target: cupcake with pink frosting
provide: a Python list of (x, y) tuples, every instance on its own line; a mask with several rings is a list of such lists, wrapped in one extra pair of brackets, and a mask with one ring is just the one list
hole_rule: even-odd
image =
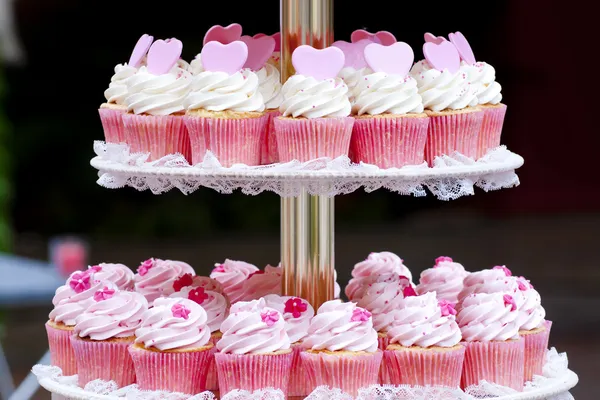
[(133, 290), (134, 286), (134, 273), (130, 268), (122, 264), (116, 263), (101, 263), (88, 268), (94, 271), (96, 279), (102, 281), (108, 281), (114, 283), (119, 290)]
[(243, 284), (243, 293), (241, 297), (241, 301), (247, 301), (259, 299), (270, 294), (281, 295), (282, 283), (282, 270), (281, 266), (275, 267), (269, 265), (263, 270), (261, 270), (251, 273)]
[(296, 297), (273, 295), (264, 296), (266, 305), (280, 312), (284, 318), (286, 331), (290, 339), (292, 349), (294, 353), (292, 362), (291, 373), (288, 391), (289, 397), (305, 397), (310, 394), (311, 388), (307, 385), (306, 372), (301, 362), (300, 354), (303, 349), (302, 341), (308, 334), (310, 322), (314, 315), (314, 309), (306, 300)]
[(162, 390), (193, 395), (205, 390), (206, 377), (210, 362), (210, 357), (214, 354), (213, 345), (210, 341), (210, 330), (206, 311), (194, 301), (182, 298), (159, 298), (154, 303), (154, 307), (146, 311), (142, 316), (141, 326), (135, 331), (135, 344), (130, 346), (129, 350), (135, 369), (138, 387), (143, 390)]
[(277, 310), (265, 306), (265, 300), (261, 300), (243, 303), (238, 306), (232, 306), (231, 313), (221, 325), (222, 338), (217, 344), (218, 353), (215, 354), (218, 374), (220, 392), (222, 396), (236, 389), (251, 391), (268, 388), (280, 389), (287, 398), (291, 364), (293, 356), (284, 318)]
[(463, 288), (463, 280), (469, 274), (461, 264), (455, 262), (449, 257), (438, 257), (435, 261), (434, 267), (425, 270), (421, 273), (419, 283), (416, 288), (417, 293), (421, 295), (430, 292), (436, 292), (438, 298), (449, 302), (456, 305), (458, 301), (458, 296)]
[(523, 390), (524, 364), (524, 340), (519, 337), (519, 312), (516, 301), (511, 294), (496, 292), (494, 293), (475, 293), (468, 296), (464, 299), (457, 316), (457, 320), (466, 348), (461, 384), (463, 388), (473, 385), (477, 385), (482, 380), (509, 387), (519, 391)]
[(189, 264), (180, 261), (166, 260), (152, 258), (143, 262), (138, 268), (134, 278), (135, 291), (144, 295), (150, 304), (156, 299), (162, 296), (167, 296), (175, 292), (177, 287), (182, 284), (178, 281), (188, 273), (191, 277), (195, 276), (195, 271)]
[(460, 309), (460, 304), (465, 298), (474, 293), (507, 293), (514, 297), (517, 304), (520, 307), (523, 301), (523, 295), (519, 289), (518, 281), (512, 276), (512, 272), (505, 266), (496, 266), (491, 269), (487, 269), (471, 273), (466, 276), (463, 281), (463, 288), (458, 295), (459, 307)]
[(224, 292), (227, 296), (232, 304), (243, 299), (245, 291), (244, 284), (250, 275), (260, 271), (257, 267), (251, 264), (241, 261), (236, 261), (227, 259), (222, 263), (217, 263), (210, 275), (210, 278), (217, 280), (223, 287)]
[(307, 337), (304, 338), (303, 345), (305, 349), (301, 354), (302, 363), (306, 369), (308, 379), (312, 392), (317, 386), (325, 385), (335, 388), (339, 388), (344, 392), (356, 397), (360, 388), (369, 386), (378, 382), (378, 374), (382, 358), (382, 353), (378, 348), (378, 339), (370, 312), (352, 303), (344, 303), (339, 300), (333, 300), (325, 303), (319, 308), (317, 314), (311, 321)]
[(77, 317), (71, 342), (73, 347), (77, 364), (78, 376), (78, 383), (82, 388), (89, 382), (99, 378), (105, 381), (115, 381), (119, 387), (127, 386), (136, 382), (135, 370), (128, 349), (135, 339), (135, 331), (140, 326), (142, 315), (148, 310), (148, 302), (144, 296), (135, 292), (123, 291), (105, 286), (94, 293), (93, 302), (84, 312)]
[(405, 297), (394, 314), (394, 319), (391, 323), (388, 332), (390, 344), (384, 354), (385, 363), (389, 376), (391, 385), (406, 385), (459, 387), (465, 351), (465, 347), (460, 344), (462, 336), (455, 319), (456, 311), (451, 303), (445, 300), (438, 300), (434, 291), (419, 296), (415, 295)]

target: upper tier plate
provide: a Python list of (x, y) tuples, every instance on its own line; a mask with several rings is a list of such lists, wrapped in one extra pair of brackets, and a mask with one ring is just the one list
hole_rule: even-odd
[(473, 194), (475, 185), (486, 191), (517, 186), (520, 182), (514, 170), (524, 165), (523, 158), (501, 146), (491, 151), (478, 162), (458, 154), (436, 158), (434, 167), (430, 168), (425, 165), (409, 166), (398, 169), (383, 169), (367, 164), (351, 164), (347, 157), (340, 157), (334, 160), (321, 159), (305, 163), (295, 162), (256, 167), (237, 165), (230, 168), (221, 167), (217, 160), (208, 152), (202, 165), (190, 166), (181, 155), (171, 155), (152, 162), (146, 162), (147, 155), (131, 154), (125, 145), (107, 144), (103, 142), (94, 142), (94, 150), (97, 156), (91, 160), (91, 165), (99, 171), (98, 185), (109, 188), (133, 187), (141, 191), (148, 189), (157, 195), (177, 188), (186, 195), (202, 187), (209, 187), (221, 193), (230, 193), (239, 188), (244, 194), (255, 195), (265, 191), (272, 191), (283, 197), (297, 196), (305, 189), (309, 194), (332, 196), (350, 193), (362, 187), (368, 192), (383, 188), (406, 195), (424, 196), (427, 188), (433, 195), (442, 200), (449, 200)]

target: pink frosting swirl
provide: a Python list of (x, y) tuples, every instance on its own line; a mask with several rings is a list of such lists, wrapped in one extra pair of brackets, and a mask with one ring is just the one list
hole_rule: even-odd
[(101, 263), (101, 264), (90, 266), (89, 269), (93, 269), (95, 272), (96, 279), (103, 281), (108, 281), (112, 282), (121, 290), (132, 290), (134, 287), (134, 274), (131, 269), (123, 264), (115, 263)]
[(461, 332), (456, 322), (455, 316), (456, 312), (452, 306), (443, 300), (442, 308), (434, 292), (429, 292), (423, 295), (406, 297), (395, 313), (395, 319), (387, 332), (391, 343), (396, 343), (406, 347), (416, 346), (423, 347), (437, 346), (442, 347), (453, 347), (461, 341)]
[(519, 313), (513, 297), (509, 294), (498, 292), (494, 293), (475, 293), (470, 295), (464, 299), (462, 306), (457, 316), (457, 321), (461, 330), (463, 338), (466, 342), (479, 341), (483, 342), (492, 341), (504, 341), (518, 338), (519, 325), (518, 320)]
[(465, 298), (474, 293), (495, 293), (502, 292), (511, 294), (515, 299), (519, 305), (523, 303), (523, 296), (519, 289), (516, 278), (512, 277), (510, 271), (505, 267), (495, 267), (492, 269), (487, 269), (471, 273), (466, 276), (463, 281), (463, 289), (458, 295), (460, 309), (460, 304)]
[(148, 308), (148, 303), (145, 297), (139, 293), (128, 291), (119, 291), (105, 286), (94, 294), (94, 302), (81, 314), (76, 319), (76, 324), (74, 328), (74, 332), (81, 337), (88, 337), (93, 340), (106, 340), (112, 338), (128, 337), (134, 336), (136, 329), (140, 326), (142, 315)]
[(260, 270), (257, 267), (251, 264), (241, 261), (235, 261), (227, 259), (221, 264), (215, 264), (215, 267), (209, 277), (216, 280), (222, 284), (225, 293), (232, 304), (238, 301), (242, 300), (245, 292), (244, 287), (244, 283), (251, 274)]
[(373, 283), (374, 276), (383, 275), (396, 274), (408, 277), (412, 282), (412, 275), (409, 269), (403, 264), (403, 260), (399, 258), (396, 254), (389, 252), (381, 252), (379, 253), (371, 253), (366, 260), (359, 263), (354, 266), (352, 273), (353, 278), (351, 279), (346, 287), (345, 292), (349, 300), (357, 300), (356, 291), (367, 282)]
[(247, 301), (261, 298), (267, 295), (272, 294), (281, 295), (281, 285), (282, 270), (280, 266), (274, 267), (269, 265), (265, 267), (264, 271), (258, 271), (250, 274), (246, 281), (243, 284), (243, 293), (241, 296), (241, 301)]
[(420, 281), (416, 289), (419, 294), (423, 294), (429, 292), (436, 292), (438, 299), (443, 299), (455, 304), (458, 302), (458, 296), (463, 288), (463, 280), (469, 274), (460, 263), (453, 262), (452, 258), (444, 257), (437, 258), (435, 267), (424, 270), (420, 276)]
[(361, 352), (359, 351), (372, 352), (378, 351), (378, 334), (373, 328), (373, 323), (370, 312), (358, 306), (354, 303), (345, 303), (340, 300), (333, 300), (324, 303), (318, 310), (317, 314), (311, 321), (308, 333), (303, 342), (303, 346), (308, 349), (319, 350)]
[(153, 347), (161, 351), (177, 349), (194, 349), (204, 347), (209, 341), (211, 333), (207, 323), (208, 318), (206, 312), (202, 307), (192, 300), (180, 298), (158, 298), (154, 303), (154, 307), (146, 311), (142, 316), (141, 326), (135, 331), (136, 343), (143, 343), (146, 348)]
[(413, 287), (408, 279), (403, 279), (391, 282), (379, 282), (368, 285), (364, 294), (360, 299), (357, 304), (372, 313), (373, 325), (374, 329), (379, 332), (387, 332), (394, 320), (396, 311), (401, 307), (404, 302), (404, 291), (406, 287)]
[(263, 297), (267, 306), (276, 310), (282, 314), (285, 322), (285, 328), (291, 343), (300, 342), (308, 333), (310, 322), (314, 315), (314, 308), (309, 304), (307, 300), (296, 297), (288, 296), (281, 296), (273, 294)]
[(264, 299), (259, 301), (247, 303), (256, 306), (243, 310), (232, 307), (232, 311), (221, 326), (222, 337), (217, 344), (217, 348), (221, 353), (230, 354), (266, 354), (289, 349), (290, 347), (290, 339), (286, 333), (284, 317), (276, 310), (269, 307), (261, 307), (264, 303)]
[(522, 304), (519, 308), (519, 326), (520, 330), (531, 330), (540, 327), (544, 321), (546, 314), (544, 307), (541, 304), (541, 296), (533, 287), (529, 281), (522, 277), (520, 277), (516, 280), (523, 298)]
[(189, 264), (179, 261), (156, 259), (152, 258), (143, 262), (138, 268), (137, 272), (134, 277), (135, 287), (136, 291), (144, 295), (150, 304), (156, 299), (162, 296), (168, 296), (175, 291), (174, 284), (182, 275), (189, 274), (195, 277), (195, 271)]
[(337, 281), (337, 272), (334, 268), (334, 298), (339, 300), (341, 292), (341, 288), (338, 282)]
[(172, 293), (168, 298), (185, 298), (196, 302), (203, 307), (207, 314), (207, 324), (212, 332), (218, 331), (222, 323), (225, 319), (227, 315), (229, 306), (228, 302), (224, 295), (217, 292), (205, 290), (201, 287), (190, 286), (182, 288), (179, 292)]
[(350, 301), (358, 302), (365, 294), (371, 286), (380, 283), (393, 284), (399, 282), (403, 282), (406, 284), (411, 283), (407, 277), (392, 273), (393, 274), (374, 275), (358, 279), (352, 279), (346, 287), (345, 292)]

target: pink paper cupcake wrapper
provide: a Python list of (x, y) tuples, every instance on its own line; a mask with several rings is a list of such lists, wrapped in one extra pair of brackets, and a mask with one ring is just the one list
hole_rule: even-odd
[(50, 355), (51, 359), (51, 365), (60, 367), (64, 376), (69, 376), (77, 374), (77, 367), (75, 355), (70, 339), (73, 334), (73, 330), (65, 330), (54, 328), (47, 323), (45, 324), (48, 337)]
[(524, 382), (531, 381), (534, 375), (541, 375), (546, 358), (550, 333), (551, 323), (550, 321), (544, 321), (544, 330), (534, 334), (527, 334), (522, 336), (524, 340)]
[(267, 112), (267, 120), (261, 141), (261, 165), (266, 165), (275, 163), (279, 162), (279, 156), (277, 150), (277, 143), (275, 137), (275, 131), (274, 122), (275, 118), (282, 114), (277, 110)]
[(281, 389), (285, 396), (287, 397), (293, 353), (291, 352), (284, 354), (270, 355), (252, 354), (245, 354), (243, 355), (215, 353), (219, 382), (220, 394), (222, 396), (235, 389), (247, 390), (251, 392), (260, 389), (271, 387), (277, 389)]
[(427, 129), (429, 122), (429, 117), (400, 117), (396, 118), (362, 118), (356, 119), (353, 127), (351, 145), (353, 161), (357, 163), (361, 161), (370, 164), (376, 165), (382, 168), (400, 168), (406, 165), (416, 165), (424, 162), (424, 150), (427, 139)]
[(299, 397), (303, 398), (309, 395), (313, 390), (308, 382), (305, 369), (300, 354), (304, 349), (301, 343), (292, 344), (293, 356), (291, 368), (289, 387), (288, 392), (288, 396), (293, 397)]
[(307, 118), (295, 119), (277, 117), (274, 122), (278, 153), (280, 162), (288, 162), (294, 160), (303, 162), (313, 160), (322, 157), (336, 158), (343, 155), (348, 155), (354, 118), (349, 117), (305, 119)]
[(488, 150), (499, 146), (501, 142), (501, 134), (507, 109), (507, 105), (501, 104), (501, 107), (484, 107), (484, 116), (478, 140), (477, 151), (477, 158), (481, 158), (486, 154)]
[(477, 384), (482, 380), (513, 388), (522, 392), (524, 384), (523, 380), (524, 372), (524, 339), (503, 342), (499, 341), (485, 342), (469, 342), (465, 343), (466, 349), (461, 382), (462, 389)]
[(184, 117), (180, 115), (154, 116), (150, 115), (138, 115), (130, 113), (124, 113), (122, 117), (125, 130), (126, 143), (130, 145), (131, 152), (150, 152), (149, 161), (153, 161), (170, 154), (181, 153), (189, 162), (191, 153), (189, 135), (184, 121)]
[(210, 150), (224, 167), (230, 167), (234, 164), (241, 163), (253, 166), (260, 164), (261, 146), (261, 139), (268, 119), (267, 115), (256, 118), (228, 119), (220, 118), (208, 118), (189, 116), (184, 117), (187, 128), (188, 127), (192, 150), (192, 165), (203, 161), (206, 151)]
[(426, 146), (425, 147), (425, 159), (431, 167), (435, 156), (450, 155), (456, 151), (468, 157), (477, 158), (477, 150), (478, 138), (482, 123), (484, 114), (483, 109), (475, 112), (461, 113), (436, 116), (430, 116)]
[(136, 374), (137, 382), (141, 390), (161, 390), (179, 392), (193, 395), (206, 390), (206, 377), (211, 357), (213, 353), (213, 347), (209, 350), (190, 352), (162, 352), (145, 350), (131, 345), (129, 351), (132, 358)]
[(326, 385), (333, 388), (339, 388), (343, 391), (353, 396), (356, 396), (360, 388), (369, 386), (377, 383), (380, 365), (383, 356), (383, 352), (379, 351), (372, 353), (361, 353), (354, 355), (348, 354), (338, 355), (326, 353), (311, 353), (304, 351), (300, 354), (307, 373), (306, 375), (312, 392), (317, 386)]
[(128, 349), (131, 343), (123, 342), (88, 341), (80, 339), (76, 335), (72, 335), (71, 341), (75, 354), (78, 371), (78, 382), (79, 386), (84, 387), (87, 383), (96, 379), (101, 379), (105, 381), (114, 380), (120, 388), (132, 384), (136, 382), (135, 370)]
[(206, 389), (210, 391), (215, 392), (219, 391), (218, 378), (215, 360), (214, 354), (217, 352), (216, 344), (221, 338), (213, 334), (210, 339), (211, 343), (214, 345), (211, 357), (210, 356), (209, 364), (206, 381)]
[[(378, 382), (380, 385), (387, 384), (391, 384), (389, 374), (387, 370), (385, 356), (382, 359), (378, 376)], [(378, 335), (378, 349), (384, 352), (389, 344), (389, 337), (387, 335), (383, 337)]]
[(106, 108), (100, 108), (99, 113), (104, 132), (106, 143), (122, 143), (126, 142), (125, 130), (122, 119), (122, 115), (126, 113), (126, 110), (122, 110)]
[(430, 385), (435, 386), (460, 387), (464, 356), (465, 356), (465, 346), (460, 346), (459, 348), (450, 350), (442, 350), (438, 351), (425, 349), (417, 350), (413, 349), (399, 350), (386, 350), (384, 353), (384, 361), (386, 364), (391, 384), (396, 385), (416, 385), (423, 386)]

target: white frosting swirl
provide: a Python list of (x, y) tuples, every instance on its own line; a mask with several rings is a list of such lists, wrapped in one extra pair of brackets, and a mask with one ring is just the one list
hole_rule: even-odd
[(523, 296), (523, 303), (519, 309), (519, 317), (518, 321), (520, 330), (532, 330), (541, 326), (544, 321), (546, 314), (544, 307), (541, 304), (541, 296), (525, 278), (517, 278), (519, 283), (519, 287)]
[(197, 302), (207, 312), (207, 324), (211, 332), (214, 332), (219, 330), (222, 323), (227, 316), (229, 304), (225, 296), (217, 292), (205, 290), (201, 288), (193, 286), (183, 287), (179, 292), (172, 293), (168, 298), (185, 298)]
[(501, 85), (496, 81), (495, 68), (489, 64), (482, 62), (478, 62), (472, 65), (467, 64), (463, 61), (460, 67), (462, 71), (466, 72), (471, 85), (475, 86), (478, 104), (498, 104), (502, 100)]
[(108, 103), (114, 103), (122, 106), (128, 93), (127, 86), (129, 78), (130, 78), (137, 73), (138, 69), (125, 63), (116, 65), (114, 69), (115, 73), (111, 78), (111, 81), (108, 88), (105, 90), (104, 95)]
[(205, 109), (211, 111), (220, 111), (229, 110), (239, 112), (262, 112), (265, 108), (264, 100), (259, 88), (259, 80), (257, 75), (248, 68), (230, 75), (224, 72), (218, 72), (204, 71), (193, 77), (191, 91), (185, 100), (184, 105), (187, 110)]
[(377, 115), (387, 113), (397, 115), (402, 115), (410, 113), (420, 113), (424, 111), (423, 102), (418, 92), (416, 80), (410, 76), (404, 77), (396, 75), (388, 75), (382, 72), (378, 72), (366, 76), (358, 82), (355, 88), (355, 101), (352, 108), (354, 113), (358, 115), (368, 114), (371, 115)]
[(131, 290), (134, 286), (134, 273), (130, 268), (122, 264), (116, 263), (103, 263), (89, 267), (89, 270), (94, 270), (95, 274), (95, 279), (102, 281), (108, 281), (112, 282), (121, 290)]
[(319, 81), (312, 77), (308, 77), (298, 74), (289, 78), (282, 87), (283, 101), (279, 109), (284, 117), (291, 116), (295, 118), (300, 117), (312, 118), (335, 117), (346, 117), (350, 115), (351, 109), (351, 105), (347, 96), (348, 88), (344, 82), (339, 78), (323, 80)]
[(285, 329), (289, 337), (291, 343), (300, 342), (308, 333), (310, 322), (314, 315), (314, 308), (306, 300), (290, 296), (273, 295), (265, 295), (264, 299), (267, 307), (273, 308), (282, 314), (285, 321)]
[(457, 320), (462, 333), (463, 339), (468, 342), (479, 341), (483, 342), (492, 341), (504, 341), (518, 338), (519, 325), (518, 324), (518, 309), (511, 304), (505, 301), (505, 296), (511, 296), (508, 294), (499, 292), (497, 293), (475, 293), (465, 298), (461, 308), (457, 316)]
[(337, 76), (341, 78), (348, 87), (348, 96), (351, 103), (353, 104), (357, 93), (356, 90), (356, 85), (363, 80), (365, 76), (372, 74), (373, 72), (370, 68), (366, 67), (358, 69), (358, 70), (352, 67), (344, 67)]
[(199, 54), (191, 61), (190, 65), (189, 70), (192, 74), (193, 75), (197, 75), (205, 71), (202, 62), (201, 58), (201, 54)]
[(281, 91), (282, 86), (281, 83), (279, 70), (271, 64), (267, 63), (260, 69), (256, 72), (259, 82), (259, 89), (264, 101), (266, 109), (278, 109), (283, 99)]
[(463, 280), (469, 274), (461, 264), (448, 260), (438, 262), (433, 268), (425, 269), (420, 276), (420, 282), (417, 286), (416, 289), (419, 294), (423, 294), (429, 292), (436, 292), (438, 299), (443, 299), (455, 304), (457, 303), (459, 294), (463, 288)]

